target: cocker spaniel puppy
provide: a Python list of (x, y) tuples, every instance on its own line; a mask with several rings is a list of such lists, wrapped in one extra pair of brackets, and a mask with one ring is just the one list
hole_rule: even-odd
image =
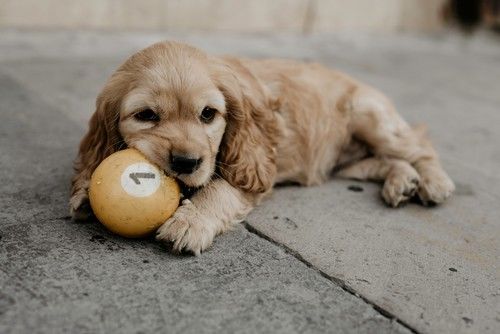
[(151, 46), (130, 57), (111, 77), (98, 97), (88, 132), (82, 140), (72, 182), (71, 212), (75, 219), (84, 217), (88, 206), (88, 187), (91, 174), (100, 162), (115, 151), (128, 147), (135, 148), (186, 186), (198, 190), (188, 199), (184, 199), (174, 215), (159, 228), (156, 236), (158, 240), (171, 243), (175, 251), (188, 251), (198, 254), (210, 246), (215, 236), (227, 230), (234, 224), (241, 221), (278, 182), (291, 181), (307, 186), (321, 184), (335, 171), (339, 177), (383, 181), (382, 196), (387, 205), (395, 207), (417, 195), (424, 204), (442, 203), (453, 191), (455, 186), (441, 166), (436, 153), (425, 136), (423, 129), (409, 126), (397, 113), (389, 100), (378, 91), (343, 74), (320, 65), (286, 60), (257, 60), (210, 56), (191, 46), (173, 42), (163, 42)]

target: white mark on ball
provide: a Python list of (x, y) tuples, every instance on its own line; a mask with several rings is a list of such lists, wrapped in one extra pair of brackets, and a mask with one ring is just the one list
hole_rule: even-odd
[(121, 176), (121, 184), (126, 193), (134, 197), (147, 197), (154, 193), (159, 188), (161, 180), (160, 179), (160, 172), (156, 167), (150, 164), (141, 162), (142, 163), (136, 163), (129, 166), (125, 169)]

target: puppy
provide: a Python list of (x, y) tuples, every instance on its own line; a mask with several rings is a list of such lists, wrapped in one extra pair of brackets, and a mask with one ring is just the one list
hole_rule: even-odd
[(88, 186), (92, 172), (103, 159), (114, 152), (127, 147), (135, 148), (186, 186), (197, 189), (157, 231), (157, 240), (173, 244), (174, 251), (187, 251), (198, 254), (210, 246), (215, 236), (227, 230), (234, 224), (241, 221), (271, 191), (274, 184), (287, 181), (309, 186), (322, 183), (334, 172), (341, 177), (383, 182), (382, 197), (389, 206), (396, 207), (417, 195), (425, 205), (441, 203), (454, 191), (454, 184), (441, 166), (436, 153), (421, 128), (412, 128), (399, 116), (389, 100), (378, 91), (343, 74), (317, 64), (309, 64), (288, 60), (257, 60), (210, 56), (191, 46), (174, 42), (163, 42), (151, 46), (130, 57), (111, 77), (98, 97), (88, 132), (82, 140), (75, 166), (70, 203), (71, 214), (76, 219), (85, 218), (88, 206)]

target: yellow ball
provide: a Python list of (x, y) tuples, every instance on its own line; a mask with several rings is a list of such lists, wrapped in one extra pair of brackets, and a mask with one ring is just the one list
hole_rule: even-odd
[(89, 190), (90, 203), (94, 213), (101, 223), (111, 231), (122, 236), (134, 238), (143, 237), (153, 232), (167, 220), (175, 211), (179, 205), (180, 193), (179, 186), (175, 180), (167, 176), (155, 165), (151, 163), (139, 152), (133, 149), (126, 149), (115, 153), (106, 158), (96, 169), (92, 175)]

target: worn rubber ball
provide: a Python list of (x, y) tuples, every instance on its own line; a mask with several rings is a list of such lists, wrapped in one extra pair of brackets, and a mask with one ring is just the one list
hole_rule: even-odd
[(179, 186), (175, 180), (165, 175), (163, 171), (154, 164), (150, 162), (138, 151), (134, 149), (126, 149), (115, 153), (106, 158), (96, 169), (92, 175), (89, 190), (90, 205), (97, 219), (111, 231), (124, 237), (137, 238), (149, 235), (165, 222), (175, 211), (179, 205), (180, 193)]

